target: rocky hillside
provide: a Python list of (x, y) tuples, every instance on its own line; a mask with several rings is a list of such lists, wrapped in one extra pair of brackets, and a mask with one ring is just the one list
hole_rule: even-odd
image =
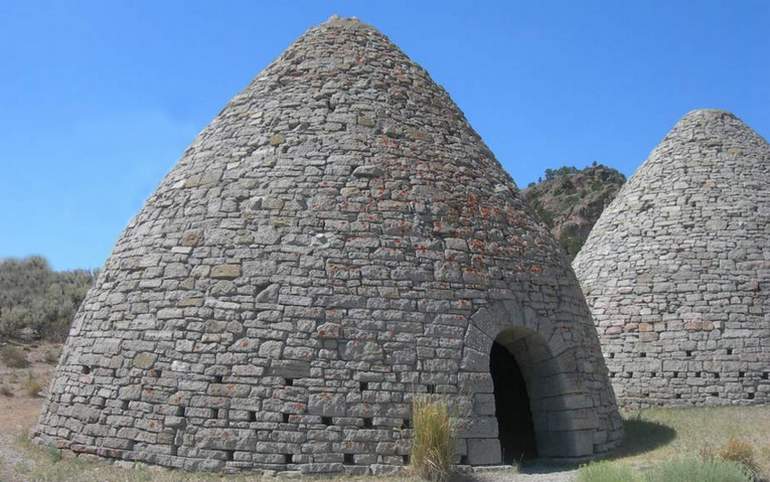
[(564, 248), (570, 259), (574, 258), (584, 243), (590, 231), (605, 207), (611, 202), (626, 179), (619, 171), (600, 164), (595, 164), (580, 170), (574, 167), (563, 167), (556, 170), (546, 169), (545, 179), (529, 185), (523, 192), (524, 198), (548, 226)]

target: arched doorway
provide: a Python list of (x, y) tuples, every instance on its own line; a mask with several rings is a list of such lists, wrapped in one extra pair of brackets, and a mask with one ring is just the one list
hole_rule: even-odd
[(490, 371), (494, 386), (495, 409), (498, 425), (498, 431), (503, 463), (509, 464), (537, 457), (537, 450), (534, 426), (526, 382), (515, 356), (501, 343), (495, 341), (492, 345), (490, 356)]

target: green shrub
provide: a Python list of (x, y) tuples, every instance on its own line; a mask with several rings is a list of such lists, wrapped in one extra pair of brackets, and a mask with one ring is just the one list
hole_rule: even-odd
[(708, 459), (689, 458), (666, 461), (656, 466), (646, 473), (644, 480), (650, 482), (751, 482), (752, 478), (741, 464), (736, 462), (723, 460), (718, 458)]
[(426, 398), (415, 398), (412, 404), (413, 434), (411, 453), (411, 462), (414, 472), (421, 477), (431, 481), (442, 482), (448, 480), (452, 473), (455, 441), (449, 415), (449, 411), (446, 403), (438, 401), (432, 401)]
[(12, 345), (7, 345), (0, 350), (0, 357), (5, 364), (10, 368), (27, 368), (30, 364), (22, 350)]
[(577, 475), (577, 482), (632, 482), (641, 480), (638, 474), (629, 466), (622, 464), (605, 461), (594, 462), (581, 466)]

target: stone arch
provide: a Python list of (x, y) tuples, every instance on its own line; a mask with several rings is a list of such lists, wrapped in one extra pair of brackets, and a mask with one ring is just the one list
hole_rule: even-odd
[[(537, 320), (534, 311), (507, 302), (479, 310), (472, 318), (467, 332), (463, 358), (463, 368), (483, 371), (489, 376), (486, 391), (494, 391), (494, 384), (490, 370), (491, 351), (495, 342), (505, 348), (514, 358), (524, 380), (530, 408), (538, 458), (560, 461), (573, 461), (585, 459), (594, 455), (594, 435), (600, 427), (600, 421), (594, 408), (594, 400), (581, 382), (579, 363), (580, 342), (567, 340), (579, 339), (578, 335), (563, 327), (555, 327), (553, 323)], [(501, 407), (495, 406), (494, 393), (475, 392), (474, 406), (487, 405), (487, 416), (493, 415), (484, 425), (494, 429), (487, 431), (486, 438), (494, 436), (496, 440), (467, 440), (470, 464), (499, 463), (502, 459), (502, 451), (497, 428)]]

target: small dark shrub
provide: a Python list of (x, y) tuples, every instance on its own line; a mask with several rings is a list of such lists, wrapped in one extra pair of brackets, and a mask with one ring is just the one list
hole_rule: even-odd
[(25, 353), (20, 349), (12, 345), (8, 345), (0, 349), (0, 359), (10, 368), (27, 368), (30, 364), (26, 357)]

